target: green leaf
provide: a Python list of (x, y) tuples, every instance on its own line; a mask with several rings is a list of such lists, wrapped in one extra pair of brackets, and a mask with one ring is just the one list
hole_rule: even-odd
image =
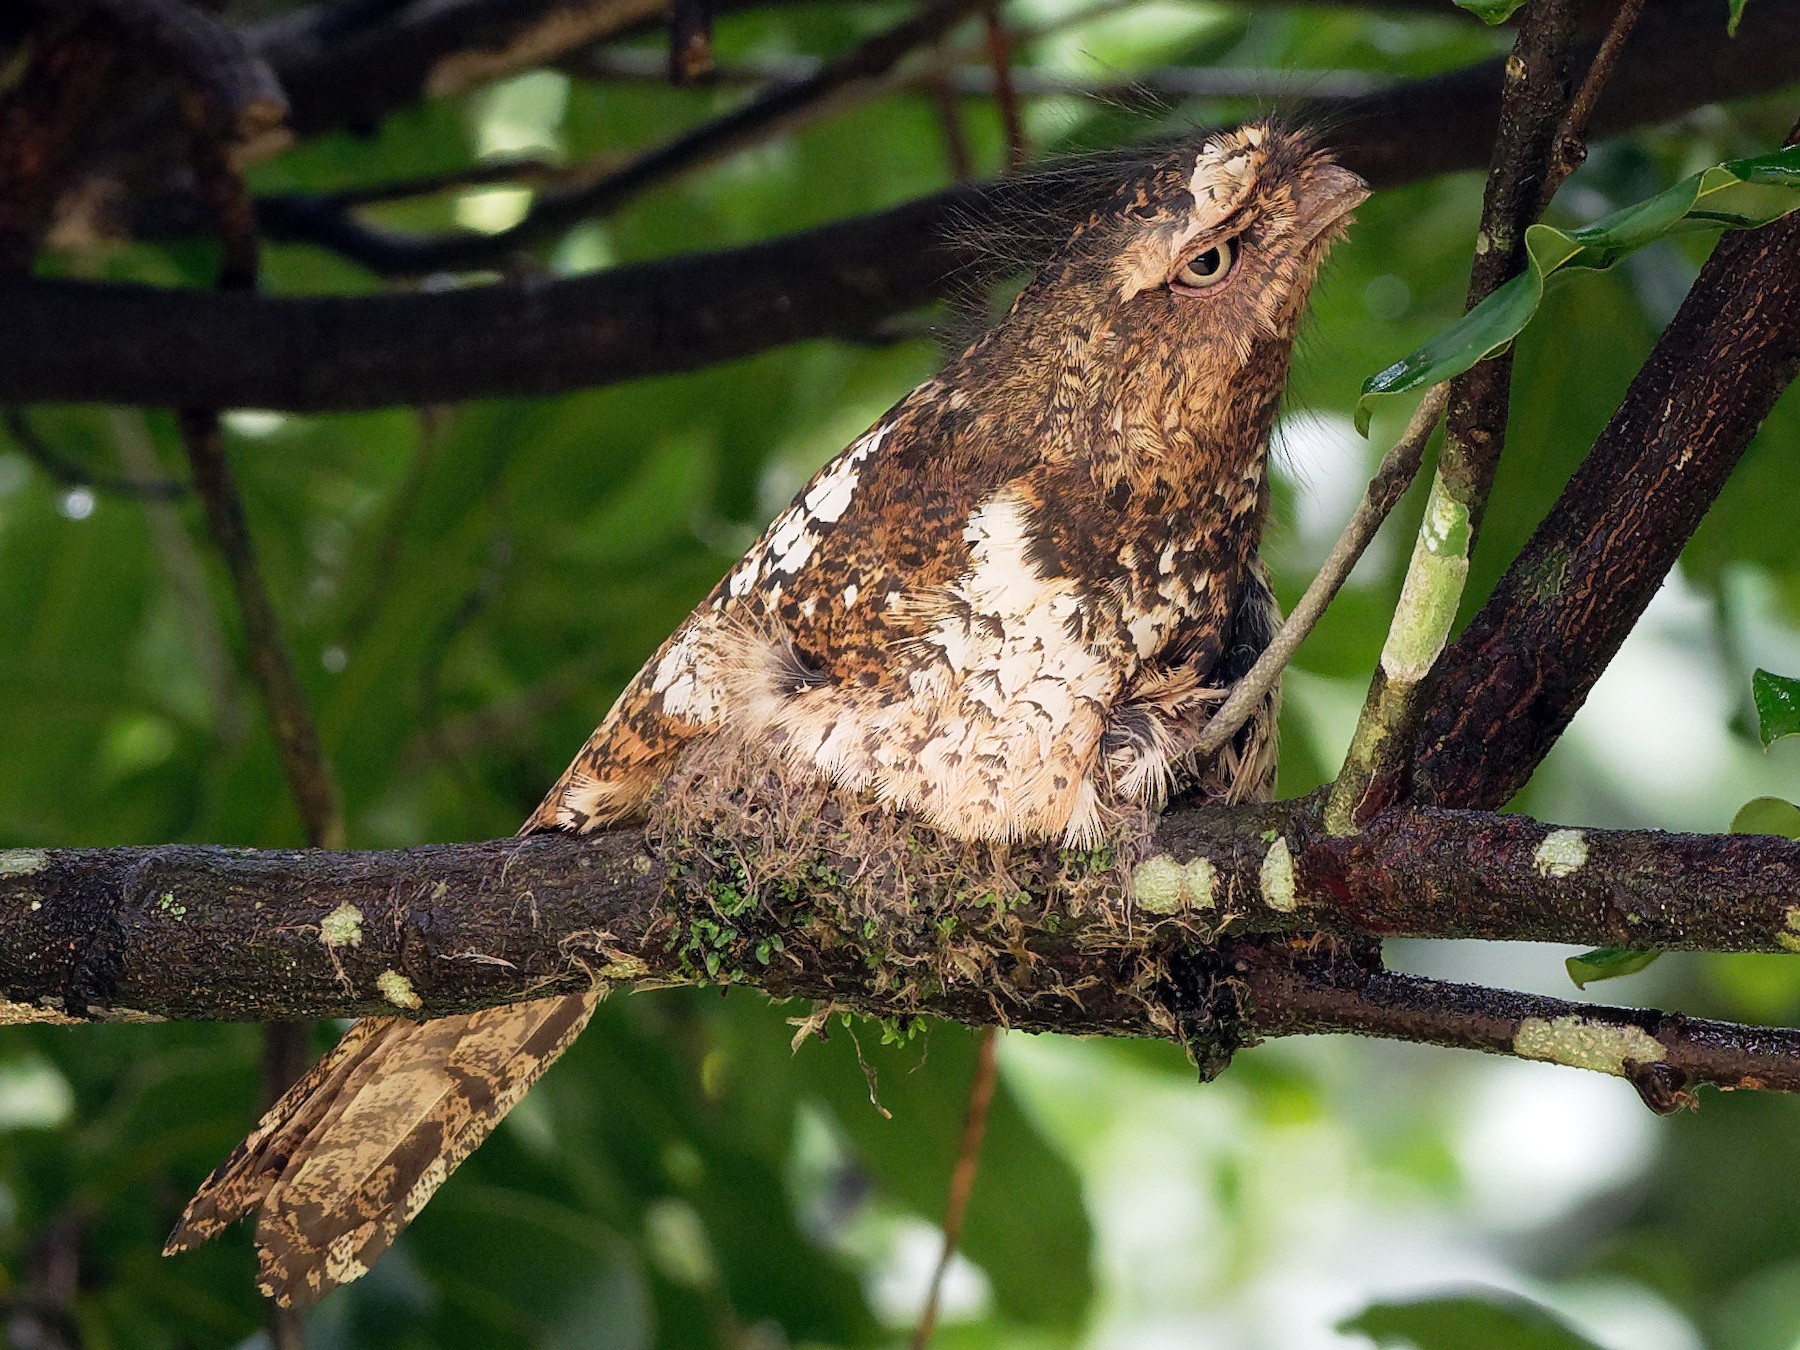
[(1770, 835), (1800, 840), (1800, 806), (1777, 797), (1760, 797), (1751, 800), (1738, 810), (1730, 825), (1730, 834)]
[[(1525, 0), (1454, 0), (1459, 7), (1476, 16), (1489, 25), (1498, 25), (1509, 19), (1523, 4)], [(1740, 5), (1743, 0), (1735, 0)]]
[(1748, 0), (1728, 0), (1729, 14), (1727, 27), (1728, 35), (1735, 37)]
[(1759, 719), (1760, 737), (1765, 748), (1784, 736), (1800, 735), (1800, 679), (1777, 675), (1759, 668), (1752, 675), (1752, 692)]
[(1612, 947), (1604, 947), (1566, 958), (1565, 965), (1571, 979), (1578, 988), (1585, 988), (1588, 983), (1626, 976), (1645, 969), (1661, 955), (1660, 951)]
[(1595, 1344), (1574, 1331), (1553, 1314), (1524, 1298), (1497, 1290), (1479, 1289), (1462, 1293), (1425, 1297), (1414, 1301), (1375, 1304), (1338, 1325), (1341, 1332), (1362, 1334), (1382, 1347), (1412, 1347), (1416, 1350), (1600, 1350)]
[(1485, 358), (1507, 348), (1537, 312), (1550, 281), (1579, 271), (1602, 271), (1646, 245), (1676, 234), (1722, 228), (1748, 228), (1768, 223), (1800, 207), (1800, 146), (1791, 146), (1767, 155), (1715, 165), (1644, 201), (1615, 211), (1588, 225), (1567, 231), (1539, 222), (1526, 230), (1527, 270), (1504, 284), (1467, 314), (1408, 355), (1366, 380), (1355, 411), (1356, 426), (1366, 436), (1375, 400), (1429, 386), (1463, 373)]

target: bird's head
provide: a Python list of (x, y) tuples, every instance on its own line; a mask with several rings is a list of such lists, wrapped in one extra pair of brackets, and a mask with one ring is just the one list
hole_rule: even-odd
[(1049, 397), (1074, 432), (1069, 450), (1115, 468), (1190, 457), (1184, 451), (1259, 451), (1286, 375), (1297, 320), (1328, 249), (1369, 191), (1304, 133), (1254, 122), (1163, 155), (1129, 176), (1070, 237), (1021, 295), (997, 336), (1040, 379), (1037, 398)]

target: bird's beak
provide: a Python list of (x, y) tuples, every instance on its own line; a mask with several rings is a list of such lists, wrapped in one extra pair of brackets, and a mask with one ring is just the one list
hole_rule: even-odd
[(1305, 231), (1308, 242), (1324, 235), (1371, 194), (1368, 185), (1355, 173), (1336, 165), (1325, 165), (1308, 175), (1298, 194), (1297, 215)]

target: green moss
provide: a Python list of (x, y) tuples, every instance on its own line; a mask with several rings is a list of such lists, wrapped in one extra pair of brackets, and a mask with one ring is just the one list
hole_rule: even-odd
[(325, 945), (332, 948), (360, 946), (362, 935), (363, 912), (355, 905), (345, 902), (326, 915), (320, 922), (320, 938)]
[(1298, 897), (1293, 857), (1286, 839), (1278, 836), (1266, 855), (1259, 871), (1259, 882), (1265, 903), (1277, 911), (1290, 912), (1298, 906)]
[(29, 875), (42, 870), (48, 865), (49, 856), (45, 851), (30, 849), (0, 850), (0, 877)]
[(1577, 1014), (1550, 1019), (1525, 1018), (1514, 1038), (1514, 1052), (1520, 1057), (1623, 1076), (1627, 1062), (1642, 1064), (1659, 1062), (1667, 1056), (1661, 1042), (1639, 1027), (1606, 1024)]
[(1209, 858), (1201, 856), (1192, 859), (1185, 870), (1184, 889), (1192, 909), (1212, 909), (1216, 907), (1217, 870)]
[(1184, 865), (1167, 855), (1158, 854), (1140, 863), (1132, 875), (1133, 897), (1138, 908), (1144, 912), (1160, 916), (1171, 916), (1188, 910), (1210, 910), (1216, 907), (1217, 870), (1211, 860), (1203, 856), (1194, 858)]
[(423, 1006), (422, 1000), (407, 977), (395, 970), (385, 969), (377, 976), (377, 986), (385, 1000), (397, 1007), (408, 1010), (417, 1010)]
[(1588, 847), (1585, 832), (1575, 829), (1558, 829), (1546, 836), (1534, 852), (1534, 865), (1541, 875), (1557, 879), (1566, 878), (1581, 869), (1588, 862)]
[(1469, 571), (1470, 516), (1467, 506), (1452, 494), (1441, 477), (1434, 481), (1390, 629), (1381, 654), (1381, 667), (1391, 682), (1411, 685), (1426, 676), (1448, 638)]

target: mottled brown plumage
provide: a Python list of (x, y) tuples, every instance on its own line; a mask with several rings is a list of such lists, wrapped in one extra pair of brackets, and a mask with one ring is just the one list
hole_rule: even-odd
[[(1273, 701), (1213, 766), (1193, 765), (1190, 750), (1209, 713), (1269, 638), (1275, 606), (1255, 555), (1267, 506), (1266, 445), (1307, 291), (1364, 187), (1301, 136), (1257, 124), (1172, 153), (1132, 175), (1025, 289), (1003, 322), (907, 397), (816, 476), (631, 683), (524, 830), (585, 830), (644, 817), (686, 753), (731, 742), (770, 759), (785, 774), (878, 801), (958, 839), (1093, 842), (1128, 813), (1140, 818), (1180, 790), (1227, 800), (1268, 794), (1273, 774)], [(205, 1238), (258, 1205), (264, 1286), (283, 1300), (310, 1298), (361, 1273), (585, 1022), (594, 1000), (582, 995), (419, 1024), (384, 1019), (360, 1023), (208, 1181), (171, 1239), (171, 1250)]]

